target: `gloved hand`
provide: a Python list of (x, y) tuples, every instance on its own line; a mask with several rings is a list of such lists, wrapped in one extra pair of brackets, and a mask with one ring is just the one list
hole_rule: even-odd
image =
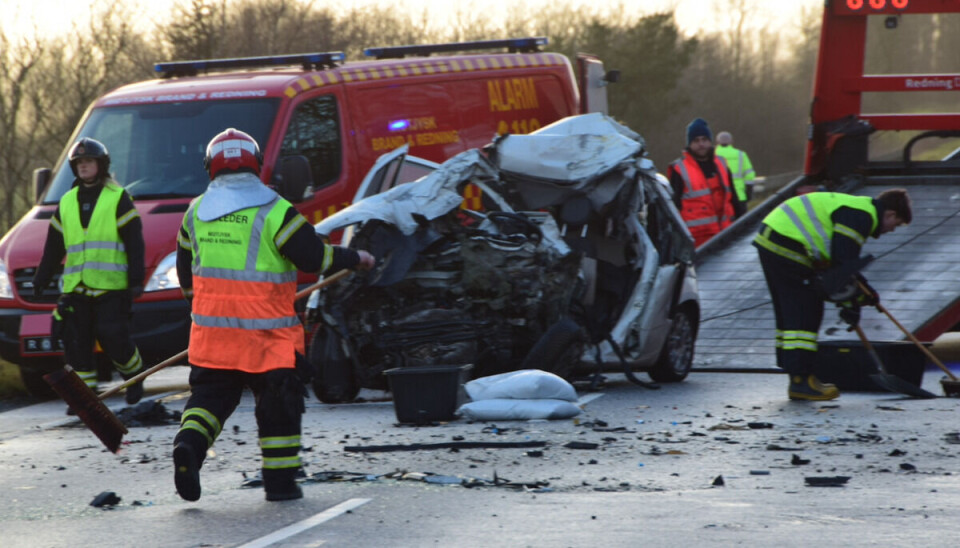
[(877, 306), (880, 302), (880, 298), (878, 293), (870, 286), (865, 277), (858, 273), (855, 278), (858, 283), (858, 287), (861, 293), (857, 296), (857, 303), (863, 306)]
[(372, 269), (376, 265), (376, 260), (374, 256), (368, 252), (364, 250), (357, 250), (360, 259), (357, 265), (356, 269), (367, 271)]
[(142, 296), (144, 292), (144, 287), (139, 285), (135, 286), (129, 288), (129, 294), (132, 301)]
[(840, 308), (839, 315), (842, 321), (843, 321), (849, 325), (848, 331), (851, 331), (859, 325), (861, 314), (861, 309), (860, 305), (854, 302), (849, 301), (837, 304)]

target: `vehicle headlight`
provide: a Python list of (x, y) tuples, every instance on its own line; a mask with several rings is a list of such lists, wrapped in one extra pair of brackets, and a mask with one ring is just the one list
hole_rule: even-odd
[(180, 288), (180, 284), (176, 267), (176, 259), (177, 253), (173, 252), (162, 259), (148, 281), (144, 289), (147, 292)]
[(7, 267), (4, 261), (0, 260), (0, 298), (9, 299), (13, 299), (13, 287), (10, 278), (8, 274)]

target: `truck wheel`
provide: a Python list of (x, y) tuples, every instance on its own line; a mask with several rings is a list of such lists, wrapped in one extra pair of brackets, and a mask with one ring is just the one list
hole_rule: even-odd
[(351, 360), (342, 349), (340, 337), (330, 329), (318, 325), (312, 336), (307, 356), (313, 368), (312, 387), (317, 398), (323, 403), (342, 403), (354, 401), (359, 391), (359, 387), (354, 377)]
[(35, 358), (27, 360), (23, 363), (18, 365), (22, 381), (29, 394), (37, 398), (44, 400), (56, 399), (58, 396), (43, 378), (44, 375), (53, 371), (62, 366), (58, 358), (45, 359)]
[(680, 309), (673, 313), (671, 328), (657, 362), (649, 372), (650, 377), (656, 382), (679, 382), (684, 380), (691, 370), (695, 343), (696, 329), (692, 315), (688, 310)]
[(568, 380), (579, 363), (584, 350), (585, 337), (582, 328), (571, 318), (565, 317), (552, 325), (540, 338), (528, 353), (522, 364), (520, 369), (539, 369), (553, 373)]

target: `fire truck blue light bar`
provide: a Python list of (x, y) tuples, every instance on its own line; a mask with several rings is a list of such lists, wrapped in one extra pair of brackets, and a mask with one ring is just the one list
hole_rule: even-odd
[(155, 72), (168, 76), (183, 75), (193, 75), (203, 71), (222, 69), (245, 68), (297, 65), (302, 65), (306, 68), (315, 67), (333, 66), (337, 63), (344, 61), (346, 55), (342, 52), (325, 52), (321, 53), (310, 53), (276, 56), (267, 56), (240, 58), (233, 58), (171, 62), (155, 64)]
[(548, 44), (548, 37), (529, 37), (525, 38), (504, 39), (423, 45), (415, 45), (375, 48), (366, 48), (363, 55), (379, 59), (388, 58), (401, 58), (407, 56), (428, 56), (434, 53), (440, 53), (490, 49), (507, 48), (512, 53), (516, 52), (527, 53), (540, 51), (539, 47)]

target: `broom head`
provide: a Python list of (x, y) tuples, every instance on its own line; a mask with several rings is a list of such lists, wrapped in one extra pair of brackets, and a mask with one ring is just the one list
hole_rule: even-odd
[(73, 410), (79, 419), (99, 438), (109, 451), (116, 453), (120, 446), (123, 435), (128, 432), (125, 426), (84, 382), (71, 367), (68, 365), (43, 377), (52, 388)]

